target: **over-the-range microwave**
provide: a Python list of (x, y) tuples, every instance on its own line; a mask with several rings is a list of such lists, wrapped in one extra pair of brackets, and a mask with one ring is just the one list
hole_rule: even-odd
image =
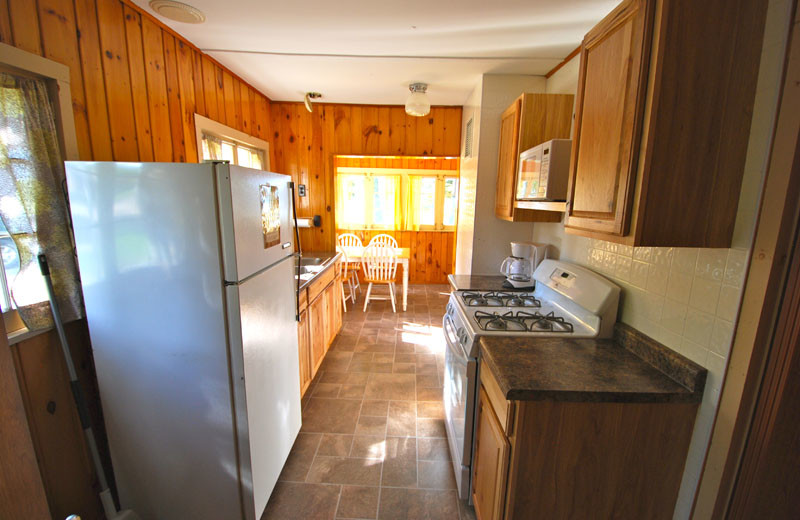
[(520, 154), (516, 190), (516, 200), (523, 201), (561, 201), (566, 200), (571, 148), (571, 139), (553, 139), (529, 149)]

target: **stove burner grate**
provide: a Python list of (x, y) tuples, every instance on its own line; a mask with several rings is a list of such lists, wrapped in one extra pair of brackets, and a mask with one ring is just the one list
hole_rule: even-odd
[(468, 307), (486, 306), (497, 307), (525, 307), (532, 308), (541, 307), (541, 302), (529, 293), (504, 292), (500, 291), (481, 292), (469, 291), (462, 294), (462, 299)]

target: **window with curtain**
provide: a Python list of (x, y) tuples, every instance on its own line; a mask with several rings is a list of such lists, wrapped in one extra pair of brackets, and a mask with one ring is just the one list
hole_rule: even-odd
[(211, 133), (203, 132), (201, 141), (202, 143), (202, 160), (225, 160), (233, 164), (245, 167), (257, 169), (263, 169), (265, 164), (264, 157), (264, 151), (233, 140), (223, 139)]
[(15, 308), (28, 330), (38, 330), (52, 325), (46, 286), (39, 270), (37, 256), (42, 253), (47, 256), (55, 291), (63, 318), (66, 322), (83, 316), (83, 310), (73, 246), (69, 226), (65, 176), (54, 107), (49, 95), (47, 81), (0, 72), (0, 252), (3, 258), (2, 309), (5, 313)]
[(433, 170), (433, 175), (401, 173), (397, 174), (351, 173), (338, 173), (336, 177), (336, 229), (359, 229), (429, 231), (452, 231), (455, 226), (458, 196), (458, 177), (438, 174)]

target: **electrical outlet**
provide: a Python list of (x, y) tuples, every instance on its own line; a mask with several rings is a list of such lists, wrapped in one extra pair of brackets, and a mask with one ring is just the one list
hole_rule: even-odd
[(306, 196), (306, 185), (302, 184), (299, 184), (298, 187), (298, 194), (301, 198), (302, 197)]

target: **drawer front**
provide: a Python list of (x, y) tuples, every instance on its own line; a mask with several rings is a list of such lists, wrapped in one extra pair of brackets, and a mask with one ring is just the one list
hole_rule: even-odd
[(506, 435), (511, 435), (513, 424), (514, 412), (513, 414), (514, 402), (506, 400), (504, 394), (494, 376), (485, 364), (481, 367), (480, 374), (480, 379), (489, 400)]
[(335, 269), (329, 267), (319, 275), (317, 277), (308, 287), (308, 301), (314, 301), (317, 297), (335, 277)]

